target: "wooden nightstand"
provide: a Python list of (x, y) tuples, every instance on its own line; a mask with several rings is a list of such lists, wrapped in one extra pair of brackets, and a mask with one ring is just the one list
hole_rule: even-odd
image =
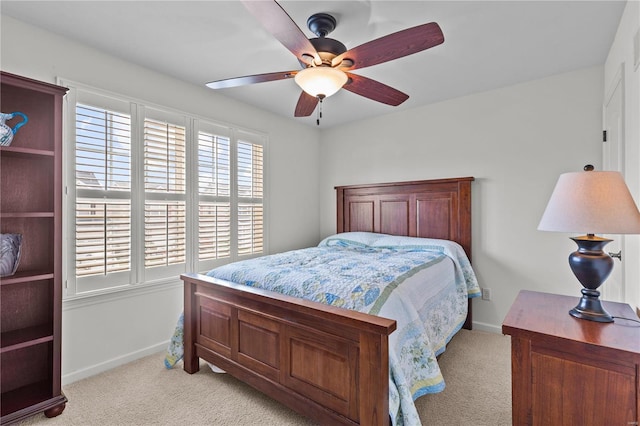
[[(578, 303), (578, 297), (574, 297), (527, 291), (521, 291), (513, 304), (502, 325), (502, 332), (511, 336), (512, 360), (512, 401), (514, 425), (614, 425), (627, 426), (640, 424), (640, 323), (617, 319), (612, 323), (600, 323), (573, 318), (567, 312)], [(603, 301), (604, 308), (613, 316), (638, 319), (629, 305)]]

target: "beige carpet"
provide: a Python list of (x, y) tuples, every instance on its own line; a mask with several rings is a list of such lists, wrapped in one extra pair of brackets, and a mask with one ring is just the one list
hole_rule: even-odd
[[(311, 425), (311, 422), (226, 374), (216, 374), (204, 366), (198, 374), (188, 375), (179, 368), (167, 371), (162, 364), (163, 354), (156, 354), (93, 377), (65, 386), (63, 390), (69, 399), (66, 409), (59, 417), (48, 419), (41, 414), (20, 423), (24, 425), (196, 425)], [(424, 426), (466, 425), (483, 426), (511, 425), (510, 341), (508, 336), (474, 331), (462, 330), (451, 342), (439, 361), (446, 381), (446, 388), (442, 393), (424, 396), (415, 401)]]

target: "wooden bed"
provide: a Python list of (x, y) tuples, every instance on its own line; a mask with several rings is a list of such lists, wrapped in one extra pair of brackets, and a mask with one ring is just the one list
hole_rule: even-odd
[[(189, 374), (199, 371), (199, 358), (204, 359), (296, 411), (322, 424), (371, 425), (389, 425), (388, 336), (397, 328), (394, 320), (343, 309), (215, 279), (199, 274), (185, 274), (181, 276), (184, 283), (184, 368)], [(458, 242), (471, 260), (471, 177), (460, 178), (337, 187), (337, 232), (364, 231), (398, 235), (446, 239)], [(471, 303), (465, 328), (471, 328)]]

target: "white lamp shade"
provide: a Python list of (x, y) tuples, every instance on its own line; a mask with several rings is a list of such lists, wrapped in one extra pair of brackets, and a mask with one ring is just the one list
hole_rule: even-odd
[(559, 178), (539, 225), (538, 230), (592, 234), (640, 234), (640, 213), (621, 174), (613, 171), (582, 171), (562, 174)]
[(295, 82), (308, 94), (315, 97), (321, 96), (328, 97), (337, 92), (348, 80), (347, 74), (340, 70), (326, 66), (321, 66), (317, 67), (310, 67), (300, 71), (295, 76)]

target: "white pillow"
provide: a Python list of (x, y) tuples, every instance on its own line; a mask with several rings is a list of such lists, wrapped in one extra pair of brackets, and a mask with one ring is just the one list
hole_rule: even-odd
[(319, 247), (324, 246), (332, 245), (337, 242), (341, 242), (351, 243), (359, 245), (371, 246), (378, 240), (386, 234), (373, 233), (369, 232), (346, 232), (337, 234), (327, 237), (321, 241), (318, 245)]
[(413, 246), (430, 247), (444, 252), (448, 250), (455, 252), (462, 248), (459, 244), (453, 241), (447, 240), (415, 237), (403, 236), (396, 236), (380, 234), (382, 237), (376, 240), (372, 245), (376, 247), (400, 247)]

